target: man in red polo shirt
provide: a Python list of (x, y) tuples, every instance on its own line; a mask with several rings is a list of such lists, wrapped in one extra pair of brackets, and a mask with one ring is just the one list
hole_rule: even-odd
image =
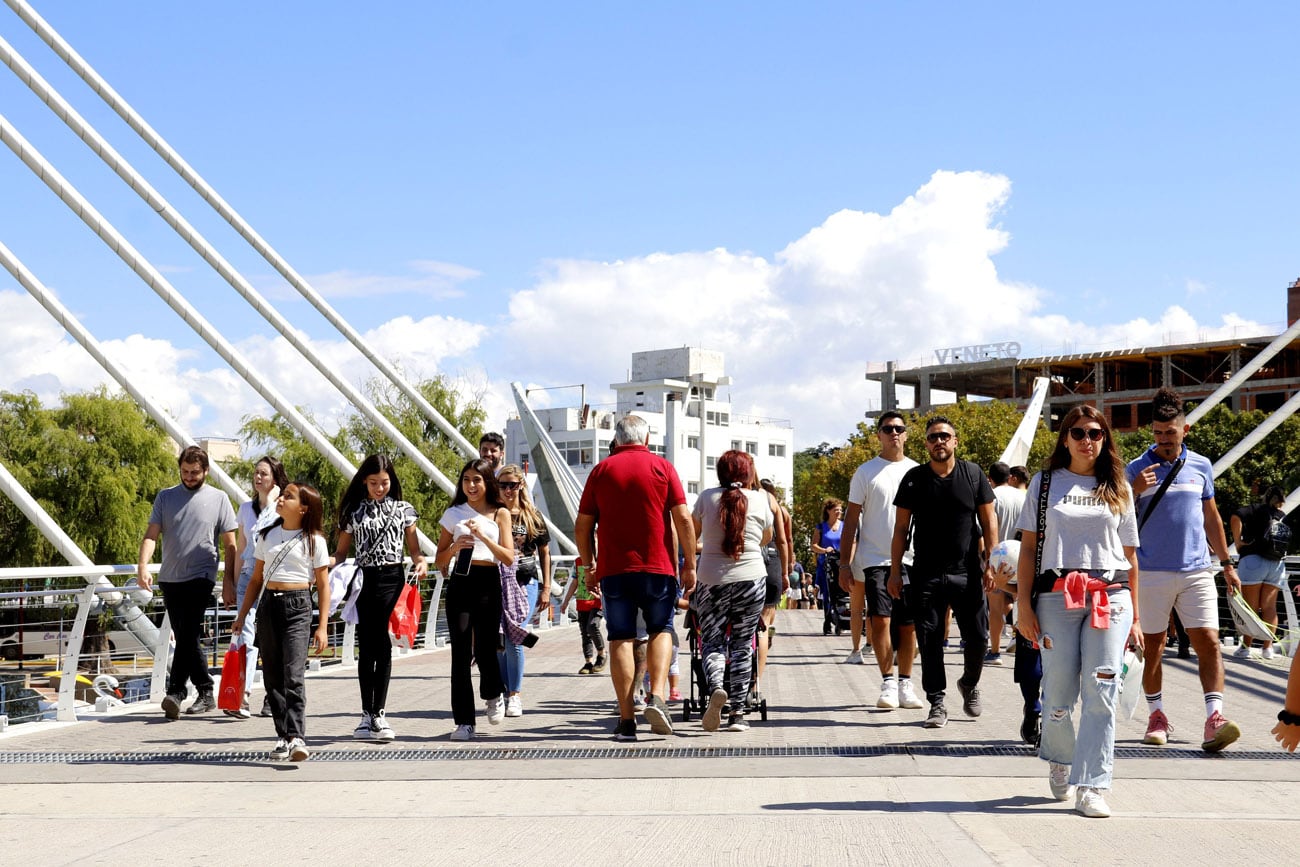
[(648, 451), (649, 425), (640, 416), (628, 415), (616, 422), (611, 455), (596, 465), (585, 484), (575, 525), (576, 542), (582, 561), (595, 564), (587, 576), (588, 586), (602, 595), (610, 649), (610, 669), (619, 705), (620, 720), (615, 730), (615, 741), (637, 740), (633, 698), (635, 687), (634, 642), (638, 612), (642, 615), (649, 638), (646, 661), (652, 689), (644, 713), (653, 733), (673, 734), (668, 707), (663, 699), (672, 652), (671, 633), (667, 631), (677, 599), (677, 546), (689, 553), (681, 567), (681, 586), (686, 595), (695, 587), (695, 533), (681, 482), (672, 463)]

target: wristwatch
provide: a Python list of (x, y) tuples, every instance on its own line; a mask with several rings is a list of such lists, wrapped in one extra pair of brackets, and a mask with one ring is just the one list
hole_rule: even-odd
[(1236, 567), (1232, 559), (1229, 558), (1218, 561), (1220, 566), (1225, 569), (1231, 567)]

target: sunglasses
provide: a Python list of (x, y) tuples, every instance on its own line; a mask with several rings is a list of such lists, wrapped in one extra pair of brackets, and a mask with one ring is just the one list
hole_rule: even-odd
[(1087, 438), (1094, 442), (1099, 442), (1104, 438), (1105, 434), (1101, 428), (1090, 428), (1072, 427), (1069, 431), (1070, 437), (1076, 441), (1081, 441)]
[(937, 443), (946, 442), (953, 438), (953, 434), (946, 432), (931, 432), (926, 435), (927, 442), (932, 443)]
[(885, 434), (902, 434), (906, 432), (906, 427), (902, 425), (891, 425), (887, 424), (879, 427), (879, 431)]
[(521, 483), (517, 481), (509, 481), (507, 482), (500, 482), (499, 487), (503, 490), (513, 490), (518, 489), (521, 485)]

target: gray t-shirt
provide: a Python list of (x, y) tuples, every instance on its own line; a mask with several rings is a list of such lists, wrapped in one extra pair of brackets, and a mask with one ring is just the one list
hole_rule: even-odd
[[(1041, 566), (1041, 570), (1129, 570), (1129, 563), (1124, 554), (1124, 546), (1138, 547), (1138, 535), (1131, 491), (1128, 492), (1128, 506), (1118, 515), (1095, 493), (1096, 481), (1094, 477), (1075, 474), (1065, 469), (1052, 470)], [(1017, 526), (1023, 531), (1037, 532), (1037, 504), (1041, 473), (1033, 476)]]
[(214, 487), (205, 484), (192, 491), (182, 484), (160, 491), (154, 501), (149, 523), (160, 525), (162, 532), (162, 558), (157, 580), (161, 583), (173, 583), (201, 579), (215, 583), (220, 556), (219, 539), (222, 534), (235, 531), (238, 526), (235, 513), (226, 494)]
[(1014, 537), (1017, 529), (1016, 524), (1025, 501), (1026, 492), (1018, 489), (1008, 484), (1004, 484), (993, 488), (994, 498), (994, 510), (998, 523), (998, 541), (1005, 541)]
[(773, 527), (773, 517), (766, 491), (742, 490), (748, 500), (744, 533), (744, 544), (739, 561), (723, 553), (721, 546), (723, 535), (720, 513), (720, 503), (724, 488), (710, 488), (698, 496), (692, 515), (700, 521), (702, 549), (697, 574), (700, 584), (713, 585), (766, 579), (766, 566), (763, 559), (761, 542), (764, 531)]

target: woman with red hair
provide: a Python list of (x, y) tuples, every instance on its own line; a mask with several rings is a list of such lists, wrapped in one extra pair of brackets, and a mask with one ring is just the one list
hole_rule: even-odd
[(752, 646), (763, 606), (767, 573), (762, 548), (772, 538), (774, 519), (766, 492), (749, 489), (754, 470), (751, 456), (743, 451), (729, 450), (716, 462), (720, 485), (700, 493), (692, 514), (701, 552), (697, 571), (698, 583), (691, 602), (699, 627), (703, 666), (709, 694), (708, 705), (702, 716), (703, 729), (711, 732), (720, 728), (723, 710), (729, 710), (727, 731), (744, 731), (749, 728), (744, 718), (745, 699), (752, 678)]

